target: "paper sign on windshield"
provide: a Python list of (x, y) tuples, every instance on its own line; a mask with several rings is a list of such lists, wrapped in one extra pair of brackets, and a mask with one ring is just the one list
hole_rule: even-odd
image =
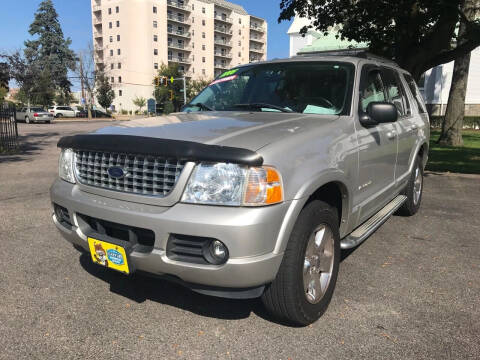
[(234, 80), (234, 79), (238, 78), (238, 75), (233, 75), (231, 76), (230, 76), (218, 79), (212, 82), (209, 86), (211, 86), (220, 83)]

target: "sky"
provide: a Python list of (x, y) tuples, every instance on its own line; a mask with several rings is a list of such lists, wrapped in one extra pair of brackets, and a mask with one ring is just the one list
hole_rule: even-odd
[[(2, 20), (0, 24), (0, 51), (10, 52), (22, 48), (25, 40), (30, 38), (28, 30), (41, 0), (2, 0)], [(53, 0), (54, 4), (59, 15), (60, 22), (65, 36), (71, 38), (72, 42), (71, 48), (76, 51), (87, 48), (88, 44), (92, 42), (91, 5), (91, 0)], [(283, 22), (279, 24), (277, 20), (280, 13), (279, 0), (230, 0), (233, 2), (243, 6), (248, 13), (264, 18), (268, 23), (268, 48), (267, 53), (268, 59), (288, 57), (289, 51), (289, 40), (286, 33), (291, 22)]]

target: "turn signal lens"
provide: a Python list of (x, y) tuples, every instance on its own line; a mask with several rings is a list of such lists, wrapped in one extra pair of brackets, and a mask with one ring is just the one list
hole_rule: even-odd
[(254, 167), (249, 169), (248, 178), (244, 200), (244, 205), (249, 206), (258, 206), (275, 204), (283, 201), (283, 189), (281, 177), (278, 171), (272, 167), (265, 166), (261, 167)]

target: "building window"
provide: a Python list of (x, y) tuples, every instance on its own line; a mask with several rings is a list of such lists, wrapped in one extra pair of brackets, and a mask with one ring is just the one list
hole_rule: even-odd
[(117, 49), (117, 55), (121, 55), (121, 49)]
[(202, 57), (202, 62), (205, 63), (206, 62), (206, 58), (204, 57)]
[(202, 32), (202, 38), (205, 38), (206, 37), (205, 32)]
[(196, 48), (195, 47), (195, 45), (193, 41), (192, 43), (192, 49)]
[(113, 71), (114, 68), (114, 63), (111, 63), (111, 66), (110, 66)]
[(238, 41), (238, 46), (241, 46), (241, 41)]
[(239, 24), (243, 23), (242, 22), (240, 17), (239, 20)]
[(195, 8), (193, 3), (191, 7), (193, 11)]
[(123, 95), (123, 91), (121, 90), (119, 90), (119, 96), (122, 96)]
[(113, 56), (113, 49), (111, 49), (110, 52), (110, 56)]
[(116, 6), (116, 13), (119, 13), (119, 6)]
[(195, 59), (195, 55), (192, 55), (192, 61), (196, 60)]
[(158, 49), (154, 49), (154, 55), (158, 55)]
[(122, 65), (121, 63), (118, 63), (118, 69), (121, 69)]
[(157, 8), (155, 5), (153, 8), (153, 13), (157, 13)]
[(108, 8), (108, 14), (111, 15), (112, 13), (112, 9), (110, 8)]
[(158, 36), (156, 35), (153, 36), (153, 41), (156, 42), (158, 41)]
[(239, 31), (239, 35), (241, 35), (241, 28)]
[(158, 25), (157, 21), (153, 21), (153, 27), (156, 28), (158, 27)]
[(194, 36), (195, 32), (193, 28), (192, 31), (192, 36)]
[(112, 22), (109, 22), (109, 28), (111, 29), (113, 27)]
[(205, 52), (206, 48), (205, 44), (204, 43), (202, 46), (202, 50), (204, 50)]
[(205, 14), (206, 12), (206, 11), (205, 7), (202, 7), (202, 13)]
[(117, 41), (120, 41), (120, 35), (117, 35)]
[(202, 69), (202, 75), (205, 75), (206, 73), (205, 69)]
[(122, 83), (122, 78), (120, 75), (118, 78), (118, 82), (121, 83)]
[(158, 63), (154, 63), (154, 69), (158, 69)]
[(241, 57), (241, 53), (239, 51), (238, 56), (239, 57)]
[(206, 24), (205, 20), (203, 19), (202, 21), (202, 25), (205, 26)]
[(191, 20), (192, 23), (194, 23), (194, 17), (192, 17)]
[(111, 83), (114, 83), (114, 77), (111, 77)]
[(110, 42), (113, 42), (113, 36), (110, 36), (109, 38)]
[(116, 26), (119, 27), (120, 27), (120, 21), (116, 21)]

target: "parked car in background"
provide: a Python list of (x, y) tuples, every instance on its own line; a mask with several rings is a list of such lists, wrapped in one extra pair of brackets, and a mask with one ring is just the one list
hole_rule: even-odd
[(76, 116), (76, 112), (75, 111), (72, 107), (68, 106), (52, 106), (48, 108), (48, 111), (54, 115), (54, 117), (58, 118), (63, 117), (72, 117), (72, 118)]
[[(93, 118), (109, 118), (113, 117), (109, 114), (98, 110), (91, 110), (92, 119)], [(82, 110), (78, 112), (77, 117), (82, 118), (84, 118), (88, 117), (88, 113), (86, 110)]]
[(16, 121), (25, 121), (26, 123), (37, 122), (41, 122), (50, 123), (53, 119), (53, 114), (44, 110), (43, 108), (39, 107), (33, 107), (29, 108), (24, 106), (23, 108), (16, 112)]

